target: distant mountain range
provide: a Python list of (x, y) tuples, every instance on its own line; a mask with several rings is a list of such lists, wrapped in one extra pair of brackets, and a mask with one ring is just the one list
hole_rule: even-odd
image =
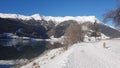
[(77, 24), (88, 22), (92, 24), (96, 21), (99, 28), (101, 32), (102, 33), (107, 36), (110, 37), (117, 38), (115, 37), (120, 37), (120, 31), (105, 24), (100, 22), (95, 16), (74, 16), (76, 17), (71, 16), (59, 17), (46, 16), (42, 16), (38, 14), (35, 14), (31, 16), (27, 16), (16, 14), (4, 14), (0, 13), (0, 34), (7, 32), (9, 33), (13, 33), (17, 34), (15, 33), (20, 29), (22, 29), (21, 32), (16, 33), (21, 36), (35, 37), (43, 39), (49, 38), (50, 36), (59, 37), (63, 36), (65, 32), (65, 31), (70, 25), (74, 23), (79, 23)]

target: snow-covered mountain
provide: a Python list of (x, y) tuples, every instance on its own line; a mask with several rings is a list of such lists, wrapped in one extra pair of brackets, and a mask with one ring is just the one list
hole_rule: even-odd
[(9, 18), (16, 19), (25, 20), (29, 20), (34, 19), (35, 20), (39, 20), (52, 21), (56, 23), (54, 24), (58, 24), (65, 21), (72, 20), (79, 22), (77, 23), (83, 22), (87, 22), (88, 21), (93, 22), (98, 19), (94, 16), (66, 16), (62, 17), (58, 16), (59, 17), (47, 16), (42, 16), (39, 14), (35, 14), (30, 16), (26, 16), (18, 14), (6, 14), (0, 13), (0, 17), (3, 18)]
[[(38, 26), (43, 27), (44, 27), (46, 31), (47, 32), (43, 32), (48, 34), (47, 35), (50, 37), (51, 36), (59, 37), (62, 36), (65, 32), (66, 29), (73, 23), (78, 23), (78, 24), (87, 22), (88, 23), (92, 23), (92, 24), (96, 22), (97, 23), (99, 28), (100, 28), (101, 32), (102, 33), (106, 35), (106, 36), (113, 37), (120, 37), (120, 31), (105, 24), (100, 22), (95, 16), (66, 16), (62, 17), (58, 16), (59, 17), (47, 16), (43, 16), (39, 14), (35, 14), (30, 16), (28, 16), (17, 14), (4, 14), (0, 13), (0, 18), (7, 19), (5, 20), (9, 19), (14, 21), (14, 19), (16, 23), (16, 21), (19, 23), (28, 24), (30, 25), (40, 27)], [(13, 23), (14, 22), (9, 22), (9, 21), (7, 22), (12, 23), (11, 25), (13, 25)], [(36, 31), (40, 30), (42, 29), (39, 29)], [(14, 28), (17, 29), (19, 28)], [(116, 34), (113, 34), (114, 33)], [(15, 26), (15, 24), (14, 25)]]

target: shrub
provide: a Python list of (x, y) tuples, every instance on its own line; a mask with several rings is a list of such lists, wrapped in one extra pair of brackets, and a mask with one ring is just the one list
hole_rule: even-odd
[(67, 49), (67, 47), (75, 43), (83, 41), (84, 38), (84, 34), (85, 35), (83, 30), (82, 29), (82, 25), (81, 24), (73, 23), (75, 24), (71, 24), (67, 29), (65, 32), (64, 37), (65, 35), (64, 41), (65, 49)]

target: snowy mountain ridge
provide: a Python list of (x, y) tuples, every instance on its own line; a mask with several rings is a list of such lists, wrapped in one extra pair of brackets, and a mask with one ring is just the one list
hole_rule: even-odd
[(59, 23), (65, 21), (70, 20), (74, 20), (78, 22), (82, 22), (89, 21), (94, 22), (97, 18), (94, 16), (68, 16), (62, 17), (58, 16), (58, 17), (47, 16), (43, 16), (43, 19), (47, 21), (50, 21), (51, 20)]
[(3, 18), (10, 18), (14, 19), (27, 20), (33, 19), (36, 20), (41, 20), (50, 21), (57, 22), (54, 24), (58, 24), (65, 21), (70, 20), (74, 20), (78, 22), (89, 22), (87, 21), (91, 22), (94, 22), (96, 19), (98, 21), (96, 17), (94, 16), (65, 16), (63, 17), (59, 16), (55, 17), (51, 16), (42, 16), (39, 14), (35, 14), (30, 16), (26, 16), (18, 14), (6, 14), (0, 13), (0, 17)]
[(0, 13), (0, 17), (3, 18), (9, 18), (16, 19), (29, 20), (31, 19), (31, 17), (22, 15), (16, 14), (6, 14)]

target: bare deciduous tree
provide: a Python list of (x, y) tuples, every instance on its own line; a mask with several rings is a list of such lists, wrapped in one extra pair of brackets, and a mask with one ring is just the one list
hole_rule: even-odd
[(118, 7), (113, 10), (107, 12), (103, 15), (104, 19), (103, 22), (112, 21), (114, 22), (112, 23), (116, 24), (114, 25), (120, 27), (120, 5), (119, 7), (120, 3), (120, 0), (117, 0), (118, 3), (117, 4)]
[(83, 41), (84, 37), (84, 31), (82, 30), (82, 26), (81, 25), (76, 23), (77, 24), (73, 24), (69, 26), (64, 35), (65, 37), (64, 41), (66, 41), (64, 43), (66, 44), (65, 47), (68, 47), (68, 45), (71, 45), (75, 43)]

